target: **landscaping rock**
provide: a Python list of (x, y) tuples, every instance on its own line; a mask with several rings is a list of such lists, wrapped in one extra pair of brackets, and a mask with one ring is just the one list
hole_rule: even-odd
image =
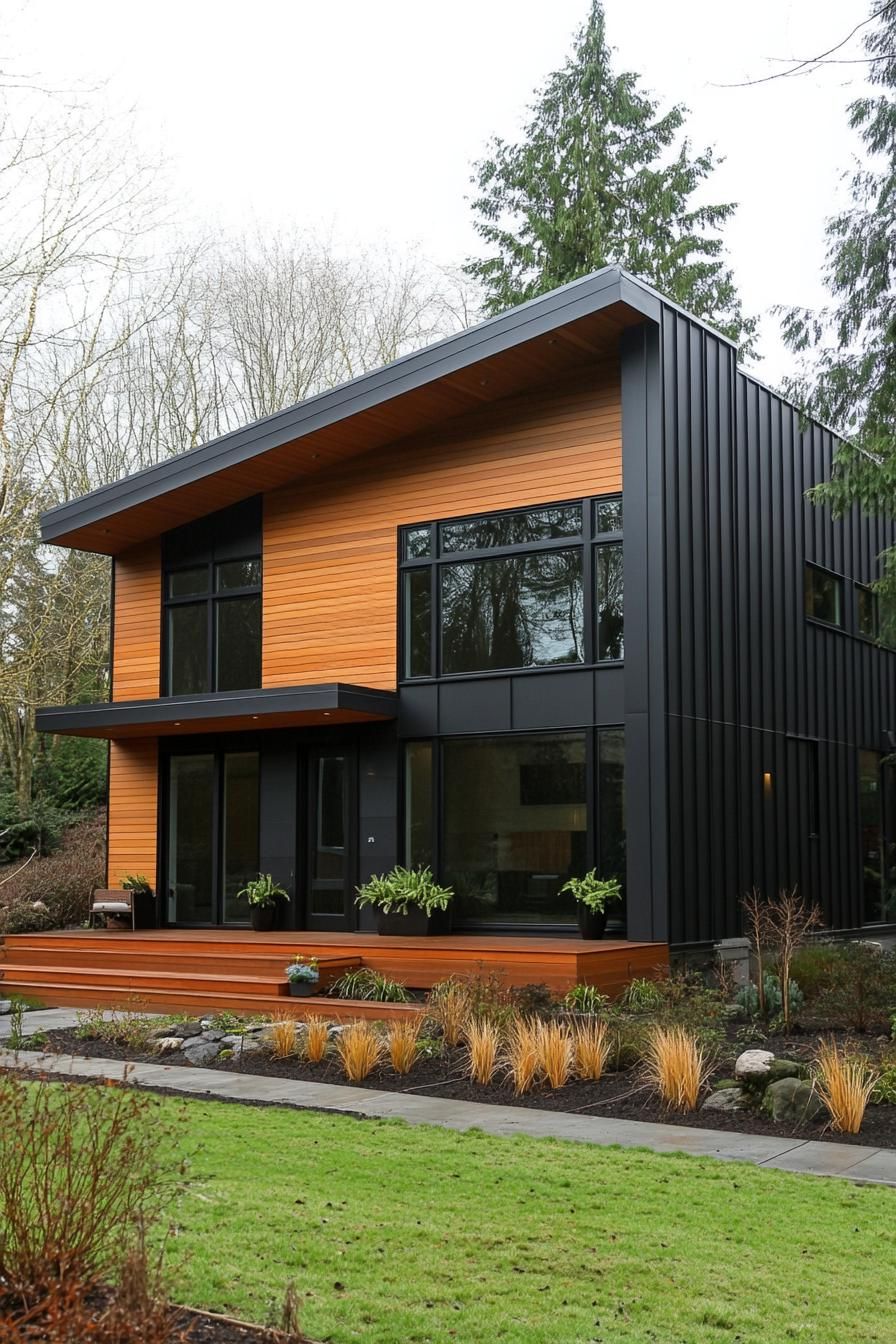
[(183, 1052), (189, 1063), (195, 1066), (204, 1066), (214, 1061), (220, 1053), (220, 1047), (218, 1043), (200, 1039), (187, 1042), (183, 1047)]
[(743, 1109), (747, 1103), (743, 1088), (736, 1086), (731, 1086), (713, 1092), (704, 1102), (702, 1109), (708, 1111), (731, 1112)]
[(770, 1084), (786, 1078), (796, 1078), (805, 1079), (808, 1075), (808, 1070), (806, 1066), (796, 1061), (776, 1057), (771, 1064), (768, 1075), (768, 1083)]
[(163, 1054), (170, 1053), (181, 1049), (183, 1042), (181, 1038), (176, 1036), (165, 1036), (163, 1037), (154, 1037), (152, 1044), (153, 1053)]
[(752, 1049), (744, 1052), (739, 1056), (735, 1064), (735, 1076), (739, 1081), (753, 1083), (760, 1082), (764, 1085), (767, 1080), (774, 1058), (773, 1052), (761, 1049)]
[(212, 1042), (219, 1042), (223, 1040), (226, 1034), (223, 1031), (215, 1029), (204, 1029), (201, 1034), (201, 1039)]
[(12, 1009), (12, 1002), (8, 1000), (0, 1000), (0, 1015), (8, 1015)]
[(176, 1035), (186, 1039), (201, 1036), (203, 1029), (201, 1023), (195, 1020), (186, 1020), (178, 1023), (167, 1032), (171, 1035)]
[(243, 1041), (243, 1035), (227, 1034), (221, 1037), (220, 1042), (222, 1048), (238, 1049)]
[(819, 1120), (825, 1117), (827, 1113), (826, 1107), (809, 1082), (798, 1078), (786, 1077), (769, 1085), (765, 1092), (762, 1103), (762, 1109), (776, 1122), (797, 1124)]
[(258, 1039), (243, 1037), (239, 1047), (235, 1047), (239, 1055), (247, 1055), (259, 1052), (263, 1049), (262, 1042)]

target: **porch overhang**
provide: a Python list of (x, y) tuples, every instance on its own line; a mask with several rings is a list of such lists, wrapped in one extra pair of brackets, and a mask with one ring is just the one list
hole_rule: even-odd
[(35, 723), (39, 731), (53, 734), (111, 739), (283, 728), (322, 727), (341, 724), (387, 721), (397, 717), (398, 697), (396, 692), (342, 683), (156, 698), (151, 700), (119, 701), (38, 709)]

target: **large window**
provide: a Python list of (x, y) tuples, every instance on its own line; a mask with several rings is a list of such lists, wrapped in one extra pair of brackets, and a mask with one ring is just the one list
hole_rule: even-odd
[(804, 599), (806, 616), (833, 626), (841, 626), (843, 622), (843, 581), (841, 576), (810, 563), (806, 563), (804, 571)]
[(258, 688), (261, 683), (261, 601), (260, 514), (243, 505), (167, 534), (164, 571), (165, 642), (163, 688), (167, 695), (185, 695)]
[(860, 816), (863, 889), (863, 919), (866, 924), (890, 923), (896, 912), (896, 784), (894, 766), (874, 751), (859, 750), (859, 808)]
[[(405, 861), (410, 864), (431, 863), (456, 892), (452, 918), (456, 925), (573, 925), (577, 919), (575, 903), (559, 891), (568, 878), (596, 865), (603, 876), (625, 879), (624, 740), (623, 729), (603, 729), (593, 733), (571, 732), (446, 739), (407, 744), (405, 763)], [(441, 790), (441, 809), (432, 806), (438, 776)]]
[(170, 922), (192, 924), (244, 923), (248, 917), (248, 908), (236, 895), (259, 870), (259, 753), (243, 751), (173, 755), (169, 758), (167, 789), (167, 917)]
[(409, 527), (401, 535), (402, 593), (402, 666), (405, 679), (621, 660), (623, 656), (622, 500), (614, 496), (599, 500), (587, 500)]

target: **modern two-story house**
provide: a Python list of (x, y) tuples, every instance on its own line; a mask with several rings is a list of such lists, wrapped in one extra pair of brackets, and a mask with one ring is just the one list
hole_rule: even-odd
[(52, 510), (42, 521), (45, 542), (112, 555), (114, 624), (110, 702), (41, 710), (41, 730), (109, 738), (109, 884), (136, 870), (157, 885), (161, 923), (177, 927), (242, 926), (247, 916), (235, 893), (261, 869), (290, 889), (287, 928), (350, 932), (361, 926), (353, 898), (358, 882), (397, 863), (427, 864), (454, 889), (453, 933), (574, 934), (575, 912), (563, 882), (593, 867), (624, 882), (626, 898), (615, 927), (632, 939), (693, 946), (740, 932), (739, 899), (747, 889), (799, 885), (837, 930), (887, 925), (894, 921), (896, 656), (878, 640), (877, 555), (895, 540), (892, 522), (855, 515), (836, 522), (805, 493), (829, 474), (837, 438), (740, 370), (730, 341), (612, 266), (339, 387)]

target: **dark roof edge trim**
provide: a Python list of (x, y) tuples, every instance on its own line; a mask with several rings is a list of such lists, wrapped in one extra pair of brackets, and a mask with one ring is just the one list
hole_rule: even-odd
[(385, 366), (223, 436), (47, 511), (41, 518), (41, 539), (46, 542), (207, 476), (358, 413), (620, 301), (624, 302), (651, 320), (658, 321), (661, 301), (657, 294), (616, 267), (607, 267)]
[(150, 735), (153, 726), (178, 722), (257, 715), (260, 728), (268, 715), (344, 710), (373, 714), (386, 719), (397, 717), (398, 692), (343, 683), (330, 683), (305, 686), (128, 701), (104, 702), (84, 705), (45, 707), (37, 710), (36, 727), (41, 732), (60, 733), (89, 729), (146, 726)]

